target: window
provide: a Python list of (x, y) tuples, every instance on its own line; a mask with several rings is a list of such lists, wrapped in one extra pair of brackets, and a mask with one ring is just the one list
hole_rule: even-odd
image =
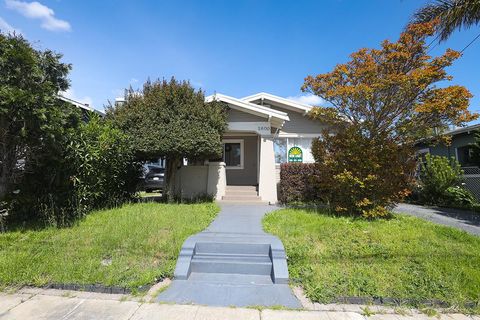
[(311, 163), (315, 161), (311, 153), (311, 145), (314, 138), (279, 137), (274, 140), (274, 144), (275, 162), (279, 164), (288, 162), (288, 158), (287, 154), (289, 149), (296, 146), (301, 148), (303, 153), (303, 163)]
[(275, 162), (278, 164), (287, 162), (287, 139), (285, 138), (278, 138), (274, 140), (274, 146)]
[(464, 167), (475, 166), (477, 165), (475, 157), (474, 150), (472, 146), (466, 145), (468, 146), (464, 146), (456, 148), (457, 159), (461, 166)]
[(239, 140), (230, 139), (232, 140), (224, 140), (223, 160), (226, 164), (226, 168), (231, 169), (243, 169), (244, 165), (244, 155), (243, 140), (237, 139)]

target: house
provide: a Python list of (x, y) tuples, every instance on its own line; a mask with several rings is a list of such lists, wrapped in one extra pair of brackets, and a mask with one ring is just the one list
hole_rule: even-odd
[(102, 117), (106, 115), (102, 112), (92, 107), (88, 104), (80, 102), (76, 100), (69, 98), (66, 97), (60, 94), (56, 96), (58, 99), (68, 103), (80, 109), (82, 113), (83, 120), (88, 121), (89, 118), (91, 114), (97, 114), (101, 116)]
[(310, 119), (306, 113), (313, 107), (263, 92), (239, 99), (222, 94), (217, 94), (207, 97), (206, 101), (218, 100), (228, 105), (228, 128), (223, 137), (224, 152), (222, 162), (216, 162), (210, 161), (203, 165), (188, 165), (181, 168), (177, 183), (178, 188), (177, 192), (183, 197), (193, 197), (199, 194), (209, 194), (214, 196), (217, 200), (228, 199), (227, 190), (234, 190), (233, 194), (251, 191), (255, 192), (256, 199), (271, 203), (277, 203), (277, 184), (279, 180), (280, 164), (286, 162), (314, 162), (311, 152), (311, 144), (313, 139), (320, 136), (325, 126), (319, 121)]
[(444, 156), (450, 158), (455, 158), (459, 163), (464, 171), (464, 175), (465, 187), (468, 189), (480, 200), (480, 172), (479, 163), (472, 158), (473, 152), (472, 146), (475, 142), (475, 137), (476, 133), (480, 133), (480, 124), (476, 124), (474, 125), (453, 129), (444, 133), (451, 137), (451, 143), (448, 145), (441, 143), (434, 145), (429, 145), (425, 143), (419, 143), (417, 146), (417, 153), (421, 155), (424, 154), (429, 153), (433, 155)]

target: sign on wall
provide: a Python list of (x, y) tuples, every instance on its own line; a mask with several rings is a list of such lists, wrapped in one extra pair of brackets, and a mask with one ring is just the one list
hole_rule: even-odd
[(303, 153), (301, 148), (297, 147), (293, 147), (289, 149), (288, 154), (288, 162), (303, 162)]

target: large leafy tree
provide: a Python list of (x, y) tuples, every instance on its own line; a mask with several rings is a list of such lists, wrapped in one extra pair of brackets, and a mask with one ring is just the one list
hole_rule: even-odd
[(183, 157), (192, 161), (220, 157), (222, 152), (221, 138), (226, 126), (226, 108), (221, 103), (214, 101), (206, 104), (204, 94), (201, 90), (197, 91), (186, 81), (178, 81), (173, 78), (169, 81), (159, 80), (154, 82), (146, 81), (141, 92), (127, 91), (124, 104), (109, 109), (108, 114), (118, 126), (128, 134), (139, 158), (144, 160), (165, 157), (167, 166), (166, 175), (165, 196), (168, 201), (173, 201), (175, 194), (175, 175), (182, 162)]
[(302, 89), (317, 95), (330, 103), (329, 107), (312, 109), (310, 115), (331, 125), (321, 141), (314, 142), (314, 154), (319, 165), (324, 166), (329, 178), (322, 179), (335, 189), (327, 198), (339, 211), (348, 211), (365, 215), (383, 215), (385, 207), (400, 199), (405, 193), (412, 167), (414, 144), (420, 137), (440, 133), (450, 125), (460, 126), (478, 117), (468, 111), (470, 93), (466, 88), (456, 85), (437, 87), (438, 83), (451, 80), (445, 69), (461, 55), (456, 51), (448, 50), (441, 56), (433, 58), (427, 55), (426, 38), (434, 34), (435, 22), (411, 25), (400, 36), (397, 42), (384, 41), (379, 49), (362, 49), (352, 54), (349, 62), (337, 65), (331, 72), (307, 77)]
[(67, 89), (69, 85), (67, 77), (71, 65), (60, 62), (61, 55), (48, 50), (43, 51), (34, 49), (21, 35), (12, 34), (8, 35), (0, 34), (0, 195), (0, 201), (8, 195), (15, 183), (20, 182), (20, 178), (27, 169), (32, 168), (39, 158), (43, 157), (50, 147), (55, 148), (55, 140), (62, 137), (61, 131), (68, 125), (72, 125), (78, 115), (72, 118), (63, 111), (66, 106), (57, 99), (58, 93)]
[(416, 11), (412, 19), (412, 23), (420, 23), (431, 22), (436, 20), (440, 23), (437, 26), (437, 31), (441, 41), (446, 40), (456, 29), (467, 28), (478, 25), (480, 22), (480, 0), (435, 0), (435, 1), (428, 3), (423, 7)]

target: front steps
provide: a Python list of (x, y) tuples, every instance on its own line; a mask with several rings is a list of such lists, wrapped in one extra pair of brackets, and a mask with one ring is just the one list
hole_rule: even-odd
[(260, 244), (208, 242), (203, 243), (199, 242), (195, 246), (194, 254), (191, 260), (190, 273), (209, 273), (232, 274), (267, 276), (270, 277), (272, 274), (272, 269), (273, 265), (270, 256), (270, 246), (267, 244)]
[[(288, 283), (288, 271), (285, 252), (282, 242), (278, 238), (263, 231), (261, 221), (265, 213), (272, 211), (276, 208), (265, 204), (252, 206), (246, 205), (222, 205), (222, 210), (215, 220), (205, 231), (189, 237), (184, 243), (181, 249), (174, 273), (174, 280), (168, 289), (160, 294), (157, 298), (159, 302), (208, 305), (215, 306), (283, 306), (289, 308), (298, 308), (302, 306), (292, 293)], [(240, 188), (240, 192), (248, 193), (251, 188)]]
[(270, 235), (227, 234), (203, 232), (187, 239), (182, 248), (176, 268), (173, 282), (168, 289), (158, 296), (157, 301), (164, 303), (198, 304), (216, 306), (236, 306), (240, 307), (253, 306), (283, 306), (289, 308), (298, 308), (302, 306), (292, 293), (288, 283), (288, 274), (284, 249), (279, 239)]
[(256, 186), (236, 186), (228, 185), (224, 196), (222, 196), (222, 201), (229, 202), (249, 202), (262, 203), (261, 197), (259, 197)]

